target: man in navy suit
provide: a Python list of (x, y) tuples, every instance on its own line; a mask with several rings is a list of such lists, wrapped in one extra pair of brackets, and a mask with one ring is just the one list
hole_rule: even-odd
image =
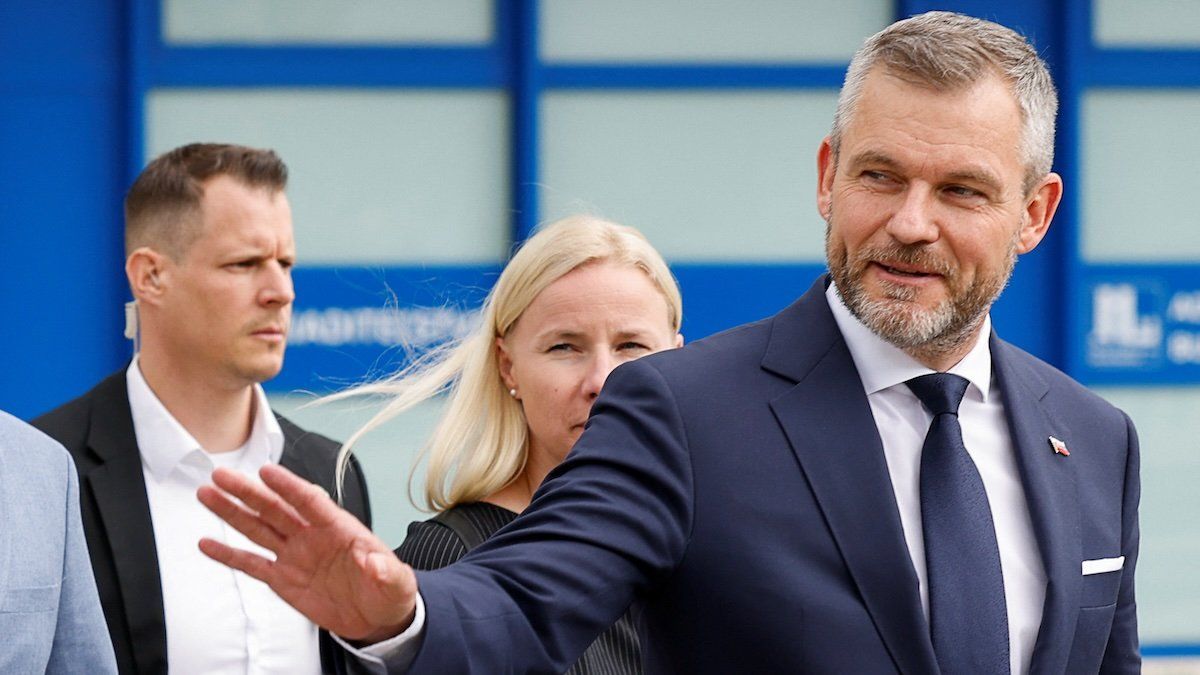
[(1036, 673), (1138, 672), (1139, 662), (1133, 579), (1138, 543), (1138, 444), (1129, 418), (1055, 369), (996, 337), (987, 314), (1020, 256), (1043, 239), (1062, 195), (1062, 181), (1051, 168), (1056, 94), (1045, 66), (1022, 37), (996, 24), (938, 11), (897, 23), (867, 41), (850, 65), (831, 135), (819, 147), (818, 207), (826, 220), (829, 275), (774, 317), (623, 366), (610, 375), (582, 438), (519, 519), (453, 567), (414, 574), (317, 491), (274, 467), (262, 472), (269, 490), (228, 471), (214, 474), (217, 485), (246, 503), (248, 510), (211, 486), (200, 491), (207, 506), (279, 555), (277, 562), (203, 541), (207, 554), (263, 579), (316, 622), (365, 645), (358, 657), (387, 672), (560, 672), (631, 602), (640, 607), (646, 670), (651, 672)]

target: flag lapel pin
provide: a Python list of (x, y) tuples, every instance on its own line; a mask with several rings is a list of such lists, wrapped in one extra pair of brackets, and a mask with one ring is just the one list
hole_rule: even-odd
[(1048, 440), (1055, 454), (1066, 456), (1070, 456), (1070, 453), (1065, 443), (1056, 437), (1050, 436)]

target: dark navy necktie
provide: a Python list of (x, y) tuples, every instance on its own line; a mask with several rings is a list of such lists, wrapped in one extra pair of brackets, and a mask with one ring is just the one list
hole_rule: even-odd
[(965, 378), (945, 373), (934, 373), (909, 380), (907, 384), (933, 416), (922, 450), (920, 477), (920, 498), (928, 579), (929, 617), (934, 649), (942, 675), (1009, 673), (1009, 643), (1006, 606), (999, 552), (988, 499), (979, 472), (965, 448), (957, 410), (969, 383)]

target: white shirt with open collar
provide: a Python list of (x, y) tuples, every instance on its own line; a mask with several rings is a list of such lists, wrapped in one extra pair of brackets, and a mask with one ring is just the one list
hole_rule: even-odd
[(200, 552), (197, 545), (202, 536), (269, 557), (273, 554), (247, 539), (207, 510), (196, 498), (197, 488), (210, 482), (211, 472), (219, 465), (253, 476), (266, 462), (277, 463), (282, 455), (284, 436), (260, 385), (254, 385), (255, 410), (252, 431), (245, 445), (231, 452), (209, 454), (169, 412), (145, 382), (135, 357), (126, 373), (131, 412), (141, 458), (155, 539), (164, 603), (169, 667), (172, 673), (285, 674), (321, 673), (317, 627), (278, 597), (266, 584), (211, 560)]

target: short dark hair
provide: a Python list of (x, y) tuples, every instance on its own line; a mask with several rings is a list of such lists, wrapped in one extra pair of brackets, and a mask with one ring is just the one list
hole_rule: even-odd
[(276, 192), (285, 190), (288, 174), (287, 167), (273, 150), (252, 148), (233, 144), (193, 143), (176, 148), (157, 157), (147, 165), (127, 192), (124, 203), (126, 256), (141, 246), (151, 246), (178, 260), (199, 234), (199, 213), (205, 182), (217, 176), (229, 176), (248, 186)]

